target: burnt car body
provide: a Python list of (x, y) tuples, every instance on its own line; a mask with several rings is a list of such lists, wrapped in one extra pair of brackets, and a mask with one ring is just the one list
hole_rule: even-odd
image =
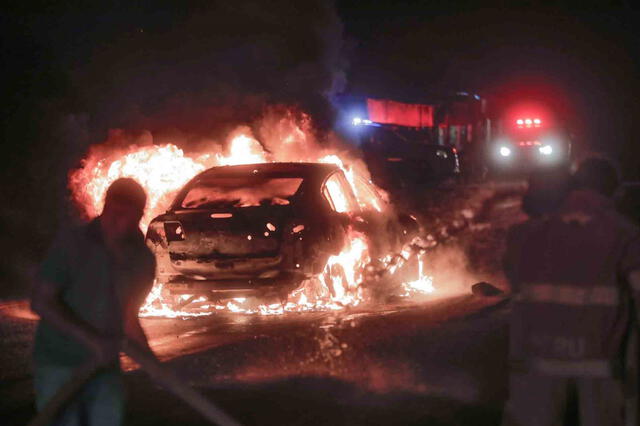
[(146, 238), (157, 259), (157, 279), (171, 295), (192, 294), (206, 295), (215, 300), (245, 296), (268, 297), (276, 296), (283, 300), (307, 279), (322, 272), (330, 255), (339, 253), (344, 246), (347, 231), (351, 226), (366, 235), (372, 252), (397, 249), (402, 242), (399, 237), (409, 238), (418, 228), (411, 229), (412, 223), (402, 223), (368, 182), (358, 178), (356, 192), (364, 191), (368, 202), (360, 205), (344, 173), (337, 166), (317, 163), (267, 163), (244, 165), (215, 167), (198, 174), (178, 194), (167, 212), (157, 217), (150, 223)]

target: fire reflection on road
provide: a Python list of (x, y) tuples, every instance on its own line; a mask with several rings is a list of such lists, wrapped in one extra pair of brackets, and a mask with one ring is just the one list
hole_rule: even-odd
[[(473, 312), (495, 303), (498, 299), (482, 299), (462, 295), (452, 296), (417, 303), (401, 303), (366, 309), (358, 308), (337, 312), (288, 313), (280, 316), (264, 316), (219, 313), (211, 317), (184, 319), (146, 318), (141, 321), (150, 338), (150, 344), (161, 360), (169, 362), (195, 385), (210, 387), (229, 386), (241, 383), (257, 383), (301, 377), (318, 377), (333, 378), (358, 385), (375, 392), (401, 391), (422, 392), (427, 390), (426, 385), (414, 370), (422, 368), (414, 359), (399, 351), (380, 348), (389, 341), (412, 342), (414, 334), (425, 325), (429, 327)], [(125, 359), (124, 365), (127, 370), (135, 370), (136, 366)]]

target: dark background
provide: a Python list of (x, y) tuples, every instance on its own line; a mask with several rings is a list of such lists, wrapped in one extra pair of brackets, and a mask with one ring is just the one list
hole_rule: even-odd
[(183, 2), (164, 0), (156, 1), (49, 2), (25, 1), (6, 4), (0, 18), (3, 69), (1, 178), (0, 243), (4, 249), (0, 271), (7, 279), (1, 294), (21, 294), (28, 275), (56, 227), (67, 219), (66, 172), (76, 165), (89, 145), (105, 141), (109, 128), (122, 128), (132, 132), (150, 129), (158, 142), (179, 134), (185, 145), (202, 137), (218, 137), (237, 124), (253, 120), (273, 103), (294, 105), (312, 114), (320, 132), (331, 128), (335, 114), (331, 100), (340, 93), (393, 97), (399, 100), (420, 101), (438, 94), (461, 90), (482, 94), (497, 112), (520, 99), (541, 101), (565, 119), (583, 148), (606, 152), (619, 161), (626, 178), (638, 179), (638, 124), (640, 86), (638, 82), (639, 40), (635, 30), (639, 15), (629, 2), (472, 2), (324, 1)]
[(348, 89), (353, 92), (379, 92), (392, 97), (415, 97), (419, 94), (449, 90), (461, 90), (480, 93), (498, 110), (520, 100), (541, 101), (565, 120), (583, 145), (594, 150), (608, 152), (623, 163), (626, 176), (637, 178), (638, 150), (636, 117), (639, 111), (638, 62), (640, 58), (638, 31), (638, 11), (631, 8), (629, 2), (498, 2), (494, 1), (474, 2), (357, 2), (339, 2), (348, 35), (357, 41), (356, 55), (351, 56)]

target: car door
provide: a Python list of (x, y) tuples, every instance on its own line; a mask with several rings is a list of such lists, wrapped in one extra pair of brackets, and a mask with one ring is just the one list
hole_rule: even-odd
[(356, 175), (354, 179), (354, 188), (359, 204), (361, 210), (358, 220), (369, 238), (371, 252), (373, 257), (383, 257), (397, 249), (397, 230), (394, 224), (395, 217), (391, 208), (371, 183)]
[(344, 175), (341, 171), (337, 171), (328, 176), (324, 181), (322, 185), (322, 196), (324, 200), (329, 207), (329, 213), (327, 217), (326, 229), (326, 233), (331, 252), (337, 254), (343, 249), (348, 230), (351, 226), (355, 225), (354, 220), (359, 217), (361, 211), (351, 186)]

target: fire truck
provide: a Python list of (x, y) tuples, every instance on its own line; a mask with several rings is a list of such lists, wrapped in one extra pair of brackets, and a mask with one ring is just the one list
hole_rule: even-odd
[(485, 161), (490, 172), (497, 173), (516, 173), (527, 172), (544, 167), (568, 165), (571, 157), (572, 142), (569, 132), (565, 129), (551, 116), (538, 113), (519, 114), (511, 115), (500, 122), (494, 137), (490, 140), (485, 153)]
[(356, 97), (345, 98), (341, 104), (344, 134), (361, 148), (372, 174), (381, 181), (380, 186), (408, 183), (423, 184), (429, 182), (440, 182), (451, 177), (462, 177), (465, 181), (483, 180), (487, 175), (526, 174), (537, 168), (569, 164), (572, 146), (570, 135), (546, 106), (530, 103), (520, 103), (505, 108), (500, 99), (489, 102), (484, 98), (471, 92), (457, 92), (422, 99), (417, 103), (408, 103), (382, 98)]

